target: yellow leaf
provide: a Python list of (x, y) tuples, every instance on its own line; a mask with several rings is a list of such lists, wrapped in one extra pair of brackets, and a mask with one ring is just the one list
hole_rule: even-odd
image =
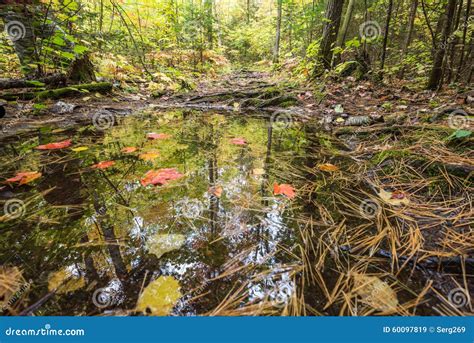
[(184, 235), (178, 234), (156, 234), (147, 241), (146, 246), (149, 252), (156, 255), (159, 258), (166, 253), (180, 248), (184, 243), (186, 239)]
[(380, 189), (379, 194), (380, 198), (385, 202), (391, 205), (395, 206), (408, 205), (410, 204), (410, 200), (404, 194), (404, 193), (398, 191), (394, 192), (388, 192), (382, 189)]
[(140, 296), (137, 305), (137, 311), (138, 311), (156, 316), (165, 316), (170, 314), (177, 302), (182, 296), (179, 283), (173, 276), (162, 276), (148, 285)]
[(65, 268), (63, 269), (51, 274), (48, 281), (48, 291), (54, 291), (55, 289), (57, 294), (65, 294), (73, 292), (85, 286), (85, 281), (83, 277), (74, 274), (70, 268)]
[(85, 151), (89, 149), (90, 148), (82, 146), (80, 147), (72, 148), (71, 150), (75, 152), (80, 152)]
[(20, 289), (23, 282), (24, 284), (21, 271), (16, 267), (10, 267), (0, 266), (0, 308), (8, 307), (8, 303), (13, 297)]
[(398, 301), (396, 292), (386, 283), (378, 278), (378, 277), (361, 274), (356, 274), (353, 276), (354, 280), (354, 290), (364, 303), (379, 311), (395, 311), (399, 303)]
[(159, 154), (160, 153), (151, 151), (152, 152), (147, 152), (139, 155), (140, 159), (144, 160), (145, 161), (150, 161), (154, 160), (159, 157)]
[(336, 166), (332, 164), (328, 163), (324, 164), (319, 164), (318, 167), (321, 171), (330, 172), (334, 172), (339, 171), (339, 167)]
[(252, 170), (253, 175), (254, 175), (258, 176), (263, 175), (265, 174), (265, 170), (262, 168), (256, 168)]

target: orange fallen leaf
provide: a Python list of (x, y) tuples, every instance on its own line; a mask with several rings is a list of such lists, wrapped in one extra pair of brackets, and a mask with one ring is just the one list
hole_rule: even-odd
[(162, 133), (148, 133), (147, 136), (148, 139), (153, 140), (161, 140), (168, 139), (172, 136), (171, 135)]
[(291, 185), (285, 184), (278, 185), (277, 183), (274, 183), (273, 187), (273, 191), (274, 195), (278, 195), (282, 194), (288, 197), (289, 199), (293, 199), (296, 195), (294, 188)]
[(43, 175), (39, 172), (19, 172), (15, 177), (7, 179), (6, 182), (9, 183), (13, 183), (18, 182), (20, 185), (27, 184), (41, 177)]
[(159, 157), (160, 154), (157, 152), (151, 151), (139, 155), (139, 158), (145, 161), (150, 161), (154, 160)]
[(221, 186), (213, 186), (215, 187), (210, 187), (208, 191), (211, 194), (219, 198), (222, 196), (223, 191), (223, 187)]
[(231, 140), (231, 143), (235, 145), (246, 145), (247, 143), (245, 139), (240, 137), (239, 138), (235, 138)]
[(339, 167), (338, 167), (334, 165), (329, 163), (324, 163), (326, 164), (319, 164), (318, 167), (321, 171), (330, 172), (334, 172), (339, 171)]
[(140, 181), (143, 186), (152, 185), (165, 185), (171, 181), (179, 179), (183, 177), (184, 175), (180, 173), (174, 168), (166, 168), (168, 169), (152, 170), (148, 171), (141, 181)]
[(36, 147), (36, 149), (41, 150), (53, 150), (66, 148), (72, 145), (72, 140), (70, 139), (68, 140), (59, 142), (51, 143), (43, 145)]
[(132, 153), (138, 150), (137, 149), (136, 147), (126, 147), (122, 149), (121, 152), (124, 153)]
[(115, 165), (115, 161), (102, 161), (90, 167), (94, 169), (99, 169), (104, 170)]

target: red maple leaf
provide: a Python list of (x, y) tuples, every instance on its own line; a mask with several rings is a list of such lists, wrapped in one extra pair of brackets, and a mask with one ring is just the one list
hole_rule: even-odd
[(277, 183), (274, 183), (273, 187), (273, 191), (274, 195), (278, 195), (282, 194), (288, 197), (289, 199), (293, 199), (296, 195), (294, 188), (291, 185), (285, 184), (278, 185)]
[(39, 172), (18, 172), (16, 176), (8, 179), (4, 182), (10, 183), (14, 183), (17, 182), (21, 185), (29, 183), (37, 179), (43, 175)]
[(71, 139), (63, 141), (52, 143), (47, 144), (36, 147), (36, 149), (41, 150), (53, 150), (66, 148), (72, 145), (72, 141)]
[(173, 180), (181, 179), (184, 175), (180, 173), (174, 168), (167, 168), (169, 169), (151, 170), (145, 174), (144, 178), (140, 181), (143, 186), (154, 185), (164, 185)]

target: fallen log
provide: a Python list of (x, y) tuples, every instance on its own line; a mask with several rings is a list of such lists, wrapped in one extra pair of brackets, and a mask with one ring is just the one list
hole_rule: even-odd
[(68, 86), (68, 87), (39, 91), (31, 91), (19, 93), (6, 93), (0, 94), (0, 98), (8, 101), (25, 100), (31, 100), (35, 99), (39, 100), (54, 99), (61, 99), (59, 98), (75, 95), (80, 95), (86, 92), (93, 92), (106, 93), (111, 91), (113, 87), (111, 83), (105, 82), (98, 82), (100, 83), (95, 83), (76, 85)]
[(22, 79), (0, 79), (0, 89), (28, 88), (33, 87), (43, 87), (46, 85), (58, 86), (59, 85), (65, 85), (67, 80), (66, 79), (66, 75), (62, 74), (56, 74), (50, 75), (45, 77), (32, 80)]

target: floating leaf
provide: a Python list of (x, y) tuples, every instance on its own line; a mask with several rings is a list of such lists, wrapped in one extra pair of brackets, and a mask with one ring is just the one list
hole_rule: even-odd
[(338, 167), (334, 165), (329, 163), (324, 163), (326, 164), (319, 164), (318, 167), (319, 170), (327, 172), (334, 172), (339, 171), (339, 167)]
[(289, 199), (293, 199), (296, 195), (294, 188), (291, 185), (285, 184), (278, 185), (277, 183), (274, 183), (273, 187), (273, 191), (274, 195), (278, 195), (282, 194), (288, 197)]
[(136, 310), (156, 316), (165, 316), (170, 314), (177, 302), (182, 296), (179, 283), (173, 276), (162, 276), (148, 285), (140, 296), (137, 305)]
[(153, 140), (161, 140), (168, 139), (172, 136), (171, 135), (162, 133), (148, 133), (147, 136), (148, 139)]
[(235, 145), (246, 145), (247, 143), (245, 139), (243, 138), (235, 138), (231, 140), (231, 143)]
[(176, 180), (183, 177), (184, 175), (180, 173), (174, 168), (170, 168), (168, 169), (152, 170), (147, 173), (141, 181), (142, 186), (152, 185), (166, 185), (169, 181)]
[(139, 155), (139, 158), (145, 161), (150, 161), (154, 160), (160, 156), (161, 155), (157, 152), (153, 151), (149, 152), (147, 152)]
[(394, 206), (409, 205), (410, 201), (404, 192), (400, 191), (390, 192), (388, 192), (382, 189), (379, 191), (379, 195), (382, 200), (387, 203)]
[(85, 281), (82, 275), (78, 275), (73, 272), (71, 268), (65, 268), (61, 270), (51, 274), (48, 281), (48, 290), (52, 291), (56, 290), (56, 293), (61, 294), (65, 294), (73, 292), (85, 286)]
[(81, 152), (86, 151), (90, 148), (82, 146), (80, 147), (70, 149), (75, 152)]
[(6, 182), (9, 183), (13, 183), (18, 182), (20, 185), (27, 184), (41, 177), (43, 175), (39, 172), (19, 172), (15, 177), (7, 179)]
[(72, 141), (71, 139), (63, 141), (52, 143), (47, 144), (36, 147), (36, 149), (41, 150), (53, 150), (66, 148), (72, 145)]
[(111, 167), (115, 165), (115, 161), (102, 161), (90, 167), (93, 169), (99, 169), (104, 170)]
[(223, 191), (223, 187), (221, 186), (213, 186), (215, 187), (210, 187), (208, 191), (211, 194), (219, 198), (222, 196)]
[(180, 248), (184, 243), (186, 239), (184, 235), (178, 234), (158, 234), (153, 236), (147, 241), (146, 246), (149, 252), (156, 255), (159, 259), (163, 255), (169, 252)]
[(377, 310), (382, 311), (392, 311), (396, 309), (399, 303), (398, 301), (396, 292), (386, 283), (381, 280), (377, 277), (360, 274), (354, 274), (354, 291), (362, 300), (365, 303)]
[(137, 149), (136, 147), (126, 147), (122, 149), (121, 152), (124, 153), (132, 153), (138, 150)]

